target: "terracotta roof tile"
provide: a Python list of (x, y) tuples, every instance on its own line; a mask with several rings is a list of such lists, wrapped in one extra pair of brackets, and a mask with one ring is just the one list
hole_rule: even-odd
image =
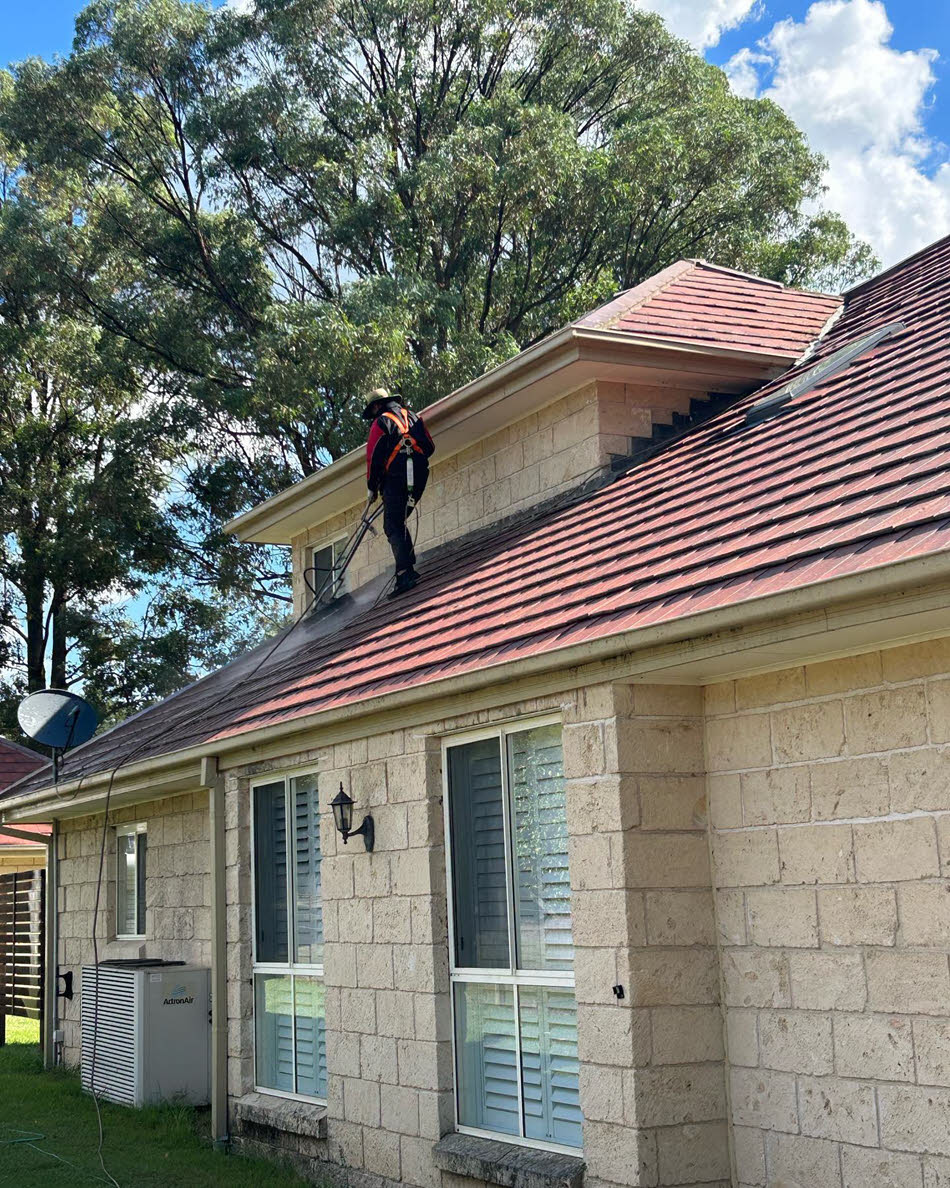
[[(16, 829), (36, 835), (38, 839), (49, 835), (51, 831), (51, 826), (46, 824), (17, 824)], [(2, 832), (2, 826), (0, 826), (0, 846), (21, 846), (30, 844), (21, 838), (12, 836)]]
[(841, 304), (840, 297), (785, 288), (781, 284), (716, 266), (700, 260), (678, 262), (575, 323), (578, 327), (616, 330), (663, 340), (728, 347), (794, 361), (818, 335)]
[[(872, 329), (901, 317), (907, 328), (854, 360), (846, 370), (794, 398), (783, 415), (745, 430), (746, 409), (788, 380), (790, 373), (667, 445), (607, 486), (449, 546), (423, 564), (424, 580), (412, 594), (374, 608), (369, 600), (301, 623), (292, 634), (246, 657), (94, 740), (67, 757), (65, 777), (241, 733), (513, 660), (542, 654), (905, 560), (950, 548), (950, 245), (950, 238), (846, 296), (845, 312), (828, 330), (804, 369)], [(814, 310), (813, 332), (827, 321), (828, 304)], [(680, 268), (667, 287), (697, 272)]]

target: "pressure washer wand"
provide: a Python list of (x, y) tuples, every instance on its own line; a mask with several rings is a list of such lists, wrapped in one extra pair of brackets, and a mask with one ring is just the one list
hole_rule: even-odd
[(372, 523), (381, 513), (383, 509), (382, 503), (373, 513), (369, 514), (373, 499), (369, 498), (361, 515), (359, 524), (345, 546), (343, 555), (339, 563), (330, 571), (319, 590), (315, 590), (309, 579), (305, 575), (308, 587), (313, 597), (313, 605), (331, 601), (335, 597), (350, 564), (367, 532), (377, 535)]

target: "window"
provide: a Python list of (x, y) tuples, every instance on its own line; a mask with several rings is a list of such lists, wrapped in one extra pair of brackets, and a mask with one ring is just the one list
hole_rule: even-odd
[(451, 978), (455, 1044), (457, 1128), (536, 1146), (573, 1149), (581, 1146), (581, 1136), (565, 788), (559, 723), (548, 722), (499, 730), (490, 735), (445, 745), (447, 834), (449, 845)]
[(119, 825), (116, 830), (116, 938), (141, 938), (146, 934), (146, 897), (145, 893), (147, 841), (146, 824)]
[(317, 776), (309, 774), (267, 781), (252, 787), (254, 912), (255, 1079), (257, 1090), (320, 1099), (326, 1097), (326, 1057), (323, 967), (323, 929), (320, 884), (320, 839)]
[(344, 555), (347, 542), (344, 537), (336, 541), (310, 550), (308, 567), (305, 573), (305, 581), (308, 587), (311, 603), (310, 610), (326, 605), (345, 590), (345, 581), (340, 583), (334, 591), (330, 573), (336, 571)]

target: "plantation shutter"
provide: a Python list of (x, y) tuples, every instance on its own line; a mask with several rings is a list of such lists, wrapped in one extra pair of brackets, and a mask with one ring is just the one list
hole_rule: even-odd
[(255, 979), (255, 1044), (257, 1085), (285, 1092), (293, 1092), (295, 1081), (293, 1000), (291, 976), (280, 974), (256, 974)]
[(327, 1075), (324, 985), (320, 979), (297, 975), (294, 980), (296, 1032), (296, 1092), (311, 1096), (325, 1097), (326, 1093)]
[(450, 821), (453, 850), (453, 902), (455, 918), (456, 964), (462, 967), (497, 968), (509, 965), (504, 825), (500, 747), (497, 739), (488, 739), (453, 748), (449, 754)]
[(551, 725), (509, 735), (508, 740), (515, 860), (515, 904), (517, 927), (517, 966), (524, 970), (571, 970), (573, 966), (565, 786), (559, 726)]
[(513, 990), (507, 986), (460, 982), (456, 987), (457, 1049), (459, 1093), (459, 1120), (462, 1125), (509, 1134), (519, 1135), (518, 1087), (518, 1065)]
[(525, 1137), (575, 1146), (581, 1146), (581, 1114), (579, 1098), (576, 1010), (574, 994), (570, 990), (522, 987), (519, 991)]
[(320, 826), (317, 781), (315, 776), (306, 776), (292, 780), (295, 826), (295, 864), (294, 877), (295, 899), (295, 932), (294, 961), (305, 964), (323, 964), (323, 928), (321, 894), (321, 869)]
[(256, 787), (254, 793), (254, 880), (256, 936), (256, 960), (260, 962), (286, 962), (288, 958), (287, 852), (287, 826), (284, 782), (280, 781)]

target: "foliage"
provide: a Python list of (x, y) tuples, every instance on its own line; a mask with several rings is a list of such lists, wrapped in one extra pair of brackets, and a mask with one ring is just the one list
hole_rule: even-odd
[[(14, 730), (13, 707), (22, 694), (42, 687), (84, 685), (106, 716), (139, 708), (143, 700), (170, 693), (195, 672), (195, 666), (220, 660), (234, 626), (220, 605), (203, 597), (172, 488), (195, 416), (178, 377), (71, 307), (62, 282), (109, 270), (110, 257), (95, 258), (80, 227), (73, 236), (60, 233), (76, 223), (72, 209), (31, 182), (11, 159), (0, 154), (0, 623), (7, 674), (1, 711), (4, 727)], [(61, 254), (53, 270), (46, 247), (55, 241)], [(125, 608), (138, 601), (141, 611), (133, 622)]]
[(25, 61), (0, 78), (0, 157), (7, 162), (0, 220), (0, 510), (5, 638), (21, 642), (22, 684), (82, 680), (114, 711), (133, 709), (188, 678), (190, 664), (223, 658), (238, 638), (258, 634), (286, 591), (286, 559), (270, 549), (239, 546), (221, 530), (228, 519), (359, 444), (362, 394), (383, 381), (422, 406), (680, 257), (697, 256), (797, 284), (835, 286), (870, 271), (874, 260), (836, 215), (821, 208), (823, 163), (778, 106), (733, 95), (724, 76), (667, 33), (659, 19), (621, 0), (300, 0), (273, 0), (216, 9), (193, 0), (94, 0), (78, 19), (73, 52), (62, 62)]
[(820, 201), (823, 164), (779, 107), (733, 95), (724, 76), (667, 33), (659, 19), (617, 0), (523, 0), (499, 5), (498, 0), (260, 0), (251, 11), (211, 10), (188, 0), (95, 0), (79, 19), (74, 54), (60, 66), (31, 61), (20, 65), (5, 120), (38, 168), (91, 182), (84, 218), (121, 253), (141, 266), (127, 285), (85, 283), (81, 293), (109, 329), (142, 344), (195, 383), (223, 474), (248, 499), (314, 470), (359, 440), (358, 397), (379, 378), (397, 382), (423, 404), (677, 258), (695, 255), (802, 284), (856, 277), (871, 265), (869, 253), (830, 212), (804, 213)]

